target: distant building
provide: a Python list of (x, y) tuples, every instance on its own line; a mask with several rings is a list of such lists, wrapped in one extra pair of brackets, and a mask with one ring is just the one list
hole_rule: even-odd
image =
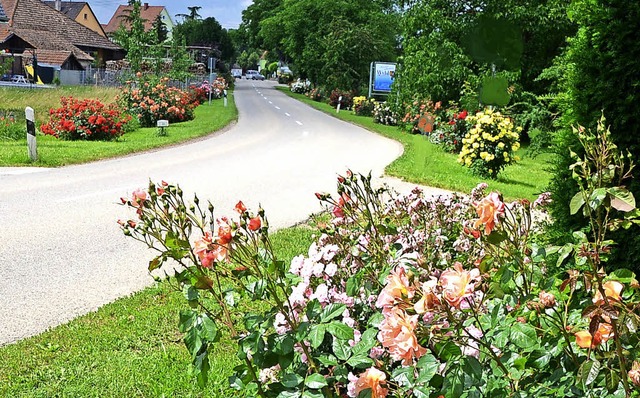
[(100, 23), (87, 2), (54, 0), (56, 1), (44, 1), (45, 4), (56, 10), (61, 12), (70, 18), (94, 31), (104, 37), (107, 37)]
[[(141, 4), (140, 11), (141, 17), (144, 21), (144, 27), (147, 32), (151, 30), (154, 22), (159, 15), (167, 30), (167, 36), (170, 40), (172, 36), (172, 31), (175, 25), (165, 6), (152, 6), (147, 3)], [(127, 18), (132, 10), (132, 6), (126, 5), (119, 5), (114, 14), (106, 25), (102, 25), (107, 36), (112, 37), (119, 28), (123, 25), (126, 29), (130, 29), (130, 24)]]
[(16, 74), (23, 74), (25, 67), (37, 61), (38, 66), (42, 67), (46, 66), (58, 70), (85, 70), (92, 64), (101, 64), (106, 61), (122, 59), (125, 54), (122, 48), (105, 37), (70, 18), (39, 0), (0, 0), (0, 48), (7, 51), (15, 59), (11, 73)]

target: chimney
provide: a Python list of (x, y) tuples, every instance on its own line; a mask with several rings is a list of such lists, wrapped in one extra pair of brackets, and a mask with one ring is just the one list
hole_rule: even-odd
[(55, 0), (55, 10), (60, 11), (61, 11), (61, 0)]
[(147, 10), (149, 7), (149, 3), (144, 3), (144, 10)]

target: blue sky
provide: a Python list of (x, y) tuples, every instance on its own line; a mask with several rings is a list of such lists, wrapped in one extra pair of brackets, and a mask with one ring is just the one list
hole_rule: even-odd
[[(147, 2), (151, 5), (157, 6), (162, 5), (166, 7), (175, 23), (176, 21), (175, 14), (188, 14), (187, 7), (196, 6), (200, 6), (199, 14), (204, 18), (209, 17), (213, 17), (225, 28), (237, 28), (241, 21), (241, 12), (254, 2), (251, 0), (154, 0), (141, 0), (141, 4)], [(117, 8), (119, 4), (127, 4), (128, 1), (112, 0), (86, 0), (90, 5), (98, 20), (103, 24), (107, 23)]]

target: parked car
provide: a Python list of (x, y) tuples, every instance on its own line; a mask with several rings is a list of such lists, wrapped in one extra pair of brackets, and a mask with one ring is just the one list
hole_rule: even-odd
[(266, 78), (256, 70), (247, 70), (245, 77), (246, 79), (257, 80), (263, 80)]
[(236, 79), (241, 79), (242, 77), (242, 69), (236, 68), (232, 69), (231, 70), (231, 75)]

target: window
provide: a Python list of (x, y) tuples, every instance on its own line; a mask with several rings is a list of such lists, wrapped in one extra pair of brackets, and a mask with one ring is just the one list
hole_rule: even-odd
[(83, 16), (85, 21), (86, 20), (88, 19), (88, 14), (86, 13), (85, 12)]

